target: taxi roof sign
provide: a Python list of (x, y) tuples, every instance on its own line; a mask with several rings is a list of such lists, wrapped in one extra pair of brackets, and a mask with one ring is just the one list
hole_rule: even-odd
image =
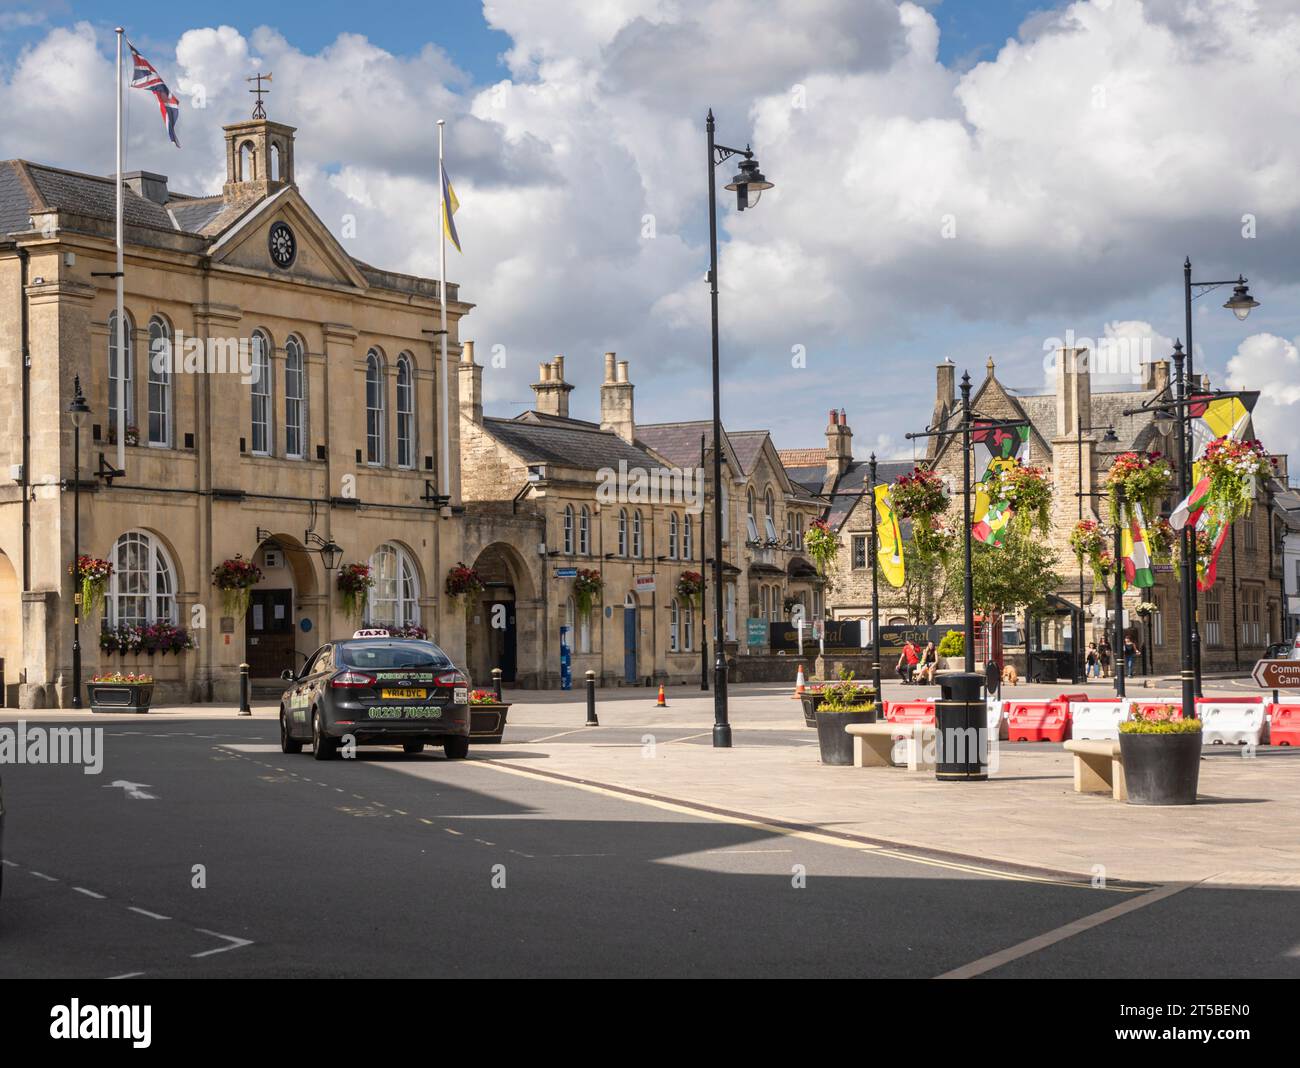
[(385, 628), (369, 628), (356, 630), (352, 636), (354, 639), (367, 638), (386, 638), (390, 637), (390, 632)]

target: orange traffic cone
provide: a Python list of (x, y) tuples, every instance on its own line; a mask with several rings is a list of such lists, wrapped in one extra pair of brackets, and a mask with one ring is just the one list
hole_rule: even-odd
[(800, 699), (805, 691), (806, 682), (803, 669), (801, 662), (798, 667), (795, 691), (793, 695), (793, 699)]
[(666, 701), (664, 687), (661, 682), (658, 689), (658, 696), (657, 698), (656, 707), (668, 707)]

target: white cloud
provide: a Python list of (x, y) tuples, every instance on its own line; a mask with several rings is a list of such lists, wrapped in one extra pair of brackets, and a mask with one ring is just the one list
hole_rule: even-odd
[(1245, 338), (1228, 362), (1227, 384), (1230, 389), (1261, 391), (1254, 413), (1255, 431), (1269, 452), (1300, 458), (1300, 351), (1296, 348), (1300, 339), (1290, 341), (1270, 333), (1258, 333)]

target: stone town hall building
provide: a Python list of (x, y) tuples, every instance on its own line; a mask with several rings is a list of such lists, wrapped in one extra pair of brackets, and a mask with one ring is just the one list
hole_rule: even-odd
[[(464, 651), (464, 612), (444, 602), (442, 576), (461, 554), (455, 508), (459, 502), (458, 423), (449, 426), (451, 484), (438, 487), (438, 283), (373, 267), (352, 257), (305, 202), (294, 180), (294, 129), (264, 118), (225, 126), (227, 176), (219, 194), (195, 197), (168, 190), (166, 178), (141, 171), (125, 177), (125, 352), (115, 351), (114, 181), (19, 160), (0, 164), (0, 386), (0, 648), (7, 705), (68, 706), (72, 657), (73, 433), (67, 411), (78, 375), (93, 414), (81, 435), (81, 552), (110, 560), (115, 568), (103, 607), (82, 625), (84, 677), (103, 669), (150, 670), (159, 681), (158, 701), (232, 698), (239, 664), (247, 658), (255, 676), (270, 676), (310, 654), (324, 637), (351, 632), (363, 619), (346, 615), (319, 543), (330, 540), (342, 549), (342, 563), (370, 563), (377, 579), (365, 618), (378, 624), (421, 624), (457, 653)], [(157, 366), (148, 356), (160, 339), (182, 335), (203, 341), (243, 341), (257, 366), (253, 375)], [(164, 622), (184, 627), (197, 644), (186, 652), (148, 657), (101, 654), (97, 638), (103, 620), (113, 625)], [(239, 553), (265, 573), (242, 620), (224, 613), (211, 570)], [(101, 454), (113, 465), (118, 429), (110, 401), (120, 373), (127, 393), (125, 473), (111, 482), (95, 476)], [(471, 310), (449, 286), (448, 321), (453, 354), (461, 317)]]

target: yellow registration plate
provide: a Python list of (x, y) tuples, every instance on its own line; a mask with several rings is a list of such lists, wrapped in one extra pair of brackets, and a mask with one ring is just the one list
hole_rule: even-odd
[(422, 688), (418, 689), (390, 689), (386, 688), (381, 690), (381, 699), (388, 700), (423, 700), (427, 699), (428, 691)]

